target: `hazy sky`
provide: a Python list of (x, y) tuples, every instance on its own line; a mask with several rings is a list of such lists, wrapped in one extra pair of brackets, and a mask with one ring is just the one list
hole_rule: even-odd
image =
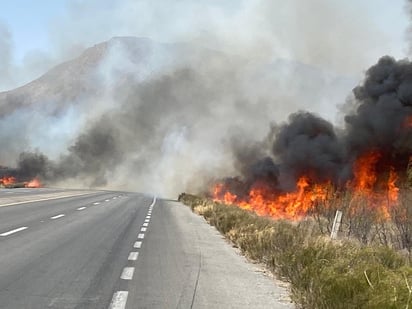
[[(260, 36), (265, 40), (262, 27), (283, 27), (283, 23), (288, 23), (284, 30), (288, 34), (290, 26), (296, 29), (291, 30), (299, 33), (296, 24), (302, 11), (289, 19), (288, 12), (294, 14), (297, 8), (302, 8), (303, 14), (310, 16), (311, 2), (314, 8), (313, 15), (322, 14), (319, 10), (326, 4), (328, 14), (335, 8), (341, 20), (334, 21), (334, 17), (327, 18), (324, 23), (338, 23), (330, 27), (339, 28), (339, 23), (346, 24), (342, 27), (347, 36), (342, 39), (347, 41), (348, 33), (354, 29), (354, 43), (350, 46), (343, 42), (333, 38), (333, 33), (329, 34), (328, 41), (336, 40), (339, 45), (324, 53), (343, 53), (337, 49), (353, 49), (351, 53), (367, 59), (351, 65), (358, 70), (364, 70), (366, 66), (375, 62), (380, 55), (389, 54), (398, 58), (405, 57), (407, 46), (405, 36), (408, 20), (405, 7), (405, 0), (319, 0), (297, 0), (285, 10), (287, 16), (275, 15), (266, 19), (281, 19), (270, 24), (267, 20), (261, 24), (259, 12), (267, 13), (263, 10), (249, 15), (249, 10), (264, 7), (280, 11), (289, 5), (289, 1), (239, 0), (181, 0), (177, 1), (167, 0), (37, 0), (5, 0), (0, 2), (0, 31), (6, 29), (8, 46), (7, 52), (0, 50), (1, 55), (9, 55), (9, 65), (2, 64), (5, 60), (0, 58), (0, 67), (6, 67), (9, 71), (9, 86), (34, 77), (52, 65), (71, 57), (84, 48), (114, 36), (131, 35), (149, 37), (156, 40), (166, 41), (196, 39), (196, 33), (211, 33), (222, 32), (224, 39), (232, 39), (234, 30), (245, 37), (245, 41)], [(302, 47), (298, 42), (292, 42), (288, 49), (298, 49)], [(331, 63), (331, 67), (343, 60), (331, 57), (335, 63)], [(279, 57), (291, 54), (294, 58), (294, 53), (280, 52)], [(366, 45), (369, 50), (362, 55), (358, 50), (364, 50)], [(297, 60), (306, 62), (306, 55)], [(328, 31), (329, 25), (325, 24), (322, 29)], [(303, 21), (302, 31), (307, 29)], [(352, 19), (356, 26), (351, 27)], [(249, 21), (255, 25), (246, 25)], [(322, 53), (316, 57), (323, 58)], [(282, 47), (283, 42), (277, 44)], [(318, 65), (315, 59), (313, 64)], [(188, 37), (187, 32), (192, 32)]]
[[(77, 3), (88, 2), (86, 1), (42, 0), (35, 1), (29, 0), (6, 0), (0, 2), (0, 19), (8, 28), (11, 33), (14, 47), (14, 56), (17, 61), (21, 60), (27, 52), (37, 49), (44, 50), (52, 48), (52, 43), (50, 38), (53, 27), (59, 20), (66, 19), (69, 23), (76, 24), (76, 19), (74, 15), (69, 16), (70, 7)], [(345, 0), (351, 3), (351, 5), (359, 7), (359, 14), (363, 14), (372, 21), (384, 32), (388, 34), (388, 38), (393, 45), (393, 52), (399, 55), (403, 55), (405, 32), (405, 28), (407, 24), (407, 19), (404, 8), (405, 0), (365, 0), (361, 1), (355, 0)], [(216, 3), (222, 3), (219, 6), (227, 10), (236, 10), (237, 4), (241, 1), (213, 1)], [(101, 1), (102, 5), (102, 10), (107, 10), (107, 1)], [(110, 25), (111, 21), (106, 19), (106, 23)], [(86, 31), (95, 31), (92, 29), (83, 29)], [(123, 1), (111, 1), (114, 3), (119, 3)], [(96, 28), (101, 27), (97, 23)], [(115, 25), (116, 29), (120, 25)], [(86, 37), (88, 33), (84, 33)]]
[(60, 18), (65, 15), (67, 10), (66, 1), (58, 0), (42, 0), (38, 1), (22, 0), (7, 0), (0, 3), (0, 20), (8, 29), (12, 37), (14, 55), (15, 61), (21, 61), (26, 53), (35, 50), (47, 50), (51, 48), (50, 43), (50, 27)]

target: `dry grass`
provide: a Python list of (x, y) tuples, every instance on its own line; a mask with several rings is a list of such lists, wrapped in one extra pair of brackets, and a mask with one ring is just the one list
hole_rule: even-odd
[(248, 257), (258, 262), (263, 263), (274, 273), (291, 284), (291, 296), (298, 308), (319, 309), (386, 308), (412, 308), (412, 270), (406, 258), (387, 246), (371, 244), (365, 245), (359, 241), (350, 239), (332, 241), (322, 233), (322, 227), (317, 223), (325, 220), (313, 219), (296, 223), (281, 220), (277, 221), (261, 217), (237, 207), (219, 204), (203, 198), (186, 194), (180, 194), (179, 200), (190, 207), (195, 212), (203, 216), (212, 225), (235, 244)]

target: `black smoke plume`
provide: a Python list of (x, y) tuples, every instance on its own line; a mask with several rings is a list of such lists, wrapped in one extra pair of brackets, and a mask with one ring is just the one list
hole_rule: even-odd
[[(24, 180), (37, 176), (47, 183), (55, 183), (75, 179), (81, 186), (100, 187), (111, 183), (113, 175), (122, 173), (126, 182), (133, 184), (138, 179), (142, 180), (156, 165), (157, 174), (151, 176), (151, 182), (167, 177), (165, 165), (174, 169), (175, 175), (179, 176), (179, 170), (196, 163), (193, 158), (202, 155), (202, 140), (197, 139), (205, 128), (216, 127), (214, 131), (230, 140), (233, 135), (240, 136), (238, 128), (245, 126), (253, 127), (253, 114), (263, 118), (246, 99), (242, 91), (243, 84), (236, 79), (236, 60), (229, 66), (230, 58), (215, 52), (208, 52), (211, 60), (202, 65), (196, 61), (143, 81), (135, 80), (136, 76), (123, 76), (115, 89), (117, 105), (103, 111), (99, 117), (93, 118), (71, 143), (66, 152), (56, 159), (49, 159), (39, 152), (20, 154), (16, 169), (1, 169), (3, 175), (7, 173)], [(330, 181), (339, 186), (352, 177), (352, 166), (357, 157), (371, 150), (381, 150), (385, 166), (394, 166), (398, 171), (406, 168), (412, 148), (412, 130), (407, 121), (412, 115), (412, 63), (408, 60), (398, 60), (385, 56), (368, 70), (364, 81), (354, 89), (350, 112), (344, 117), (345, 123), (343, 128), (334, 127), (330, 122), (310, 112), (302, 111), (292, 114), (286, 123), (274, 126), (265, 140), (261, 143), (250, 144), (248, 140), (232, 139), (232, 147), (237, 175), (225, 181), (237, 192), (244, 192), (257, 183), (263, 183), (274, 191), (293, 190), (298, 177), (305, 175), (315, 182)], [(202, 178), (216, 178), (212, 168), (202, 167)], [(197, 153), (189, 156), (184, 152), (192, 151), (192, 145), (197, 142)], [(244, 112), (227, 117), (237, 109)], [(203, 183), (196, 174), (192, 180)], [(206, 138), (218, 138), (207, 133)], [(173, 160), (183, 158), (178, 165)], [(184, 143), (191, 139), (190, 147)], [(219, 129), (223, 121), (228, 122)], [(174, 159), (170, 162), (170, 152)]]
[(377, 165), (386, 170), (392, 167), (400, 174), (405, 172), (412, 150), (412, 64), (408, 59), (398, 61), (391, 57), (386, 56), (381, 59), (367, 71), (364, 81), (353, 90), (353, 97), (349, 103), (351, 107), (349, 113), (343, 117), (345, 122), (344, 128), (336, 128), (329, 122), (309, 112), (298, 112), (289, 116), (288, 122), (274, 128), (270, 138), (271, 142), (268, 147), (270, 152), (270, 157), (262, 156), (263, 151), (245, 152), (252, 155), (246, 156), (239, 148), (235, 151), (241, 177), (236, 179), (236, 191), (230, 191), (233, 186), (233, 178), (225, 181), (230, 192), (246, 192), (256, 183), (270, 183), (274, 190), (293, 190), (299, 177), (306, 176), (315, 183), (330, 181), (336, 186), (342, 186), (353, 177), (353, 165), (357, 158), (372, 151), (378, 151), (381, 155)]

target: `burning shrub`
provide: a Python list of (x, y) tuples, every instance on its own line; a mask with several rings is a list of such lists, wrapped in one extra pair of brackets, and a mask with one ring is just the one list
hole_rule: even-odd
[[(335, 128), (332, 124), (316, 115), (303, 111), (291, 114), (287, 122), (273, 128), (266, 142), (256, 147), (253, 152), (236, 148), (238, 175), (216, 181), (209, 193), (215, 201), (236, 205), (242, 209), (251, 210), (260, 215), (280, 219), (299, 220), (308, 215), (317, 215), (318, 210), (329, 214), (325, 217), (330, 222), (330, 206), (336, 207), (336, 203), (329, 201), (341, 196), (347, 195), (348, 199), (342, 198), (340, 209), (346, 212), (347, 233), (359, 239), (364, 243), (370, 242), (376, 225), (394, 219), (400, 224), (399, 213), (404, 208), (399, 198), (400, 190), (404, 183), (412, 183), (411, 161), (412, 145), (412, 62), (405, 60), (398, 61), (386, 55), (369, 69), (363, 82), (353, 90), (353, 97), (348, 104), (350, 111), (344, 117), (345, 125), (341, 128)], [(409, 246), (406, 237), (402, 246)], [(396, 218), (391, 217), (397, 212)]]

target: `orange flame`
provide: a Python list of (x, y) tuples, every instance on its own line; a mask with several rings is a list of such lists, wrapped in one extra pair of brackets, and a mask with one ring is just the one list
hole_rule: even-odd
[[(269, 216), (276, 219), (288, 219), (297, 220), (307, 215), (313, 211), (318, 203), (323, 203), (327, 208), (327, 201), (332, 191), (332, 187), (331, 182), (321, 183), (313, 183), (308, 176), (302, 176), (297, 181), (296, 186), (296, 190), (292, 192), (275, 192), (263, 183), (255, 183), (251, 188), (246, 196), (240, 197), (228, 189), (223, 182), (215, 185), (212, 191), (213, 200), (227, 204), (233, 204), (243, 209), (251, 210), (262, 216)], [(389, 219), (390, 208), (397, 205), (398, 199), (399, 189), (396, 184), (398, 180), (398, 176), (393, 167), (389, 167), (389, 172), (386, 180), (381, 184), (381, 175), (377, 175), (376, 167), (383, 155), (376, 151), (371, 151), (359, 157), (353, 165), (353, 180), (347, 182), (346, 188), (353, 193), (353, 198), (366, 197), (368, 207), (378, 210), (383, 219)]]
[(26, 183), (25, 182), (25, 187), (30, 188), (38, 188), (42, 187), (42, 185), (39, 179), (37, 178), (35, 178), (30, 181)]
[(5, 186), (9, 186), (15, 183), (16, 183), (16, 178), (12, 176), (5, 176), (1, 178), (0, 179), (0, 184), (4, 185)]
[(222, 184), (216, 184), (214, 188), (213, 196), (222, 196), (222, 198), (220, 201), (226, 204), (230, 205), (236, 202), (237, 196), (228, 191), (225, 191), (224, 185)]
[(399, 189), (396, 184), (398, 177), (393, 166), (389, 167), (389, 172), (386, 184), (383, 188), (379, 188), (378, 177), (376, 170), (376, 167), (382, 157), (380, 153), (376, 151), (371, 151), (358, 158), (354, 165), (354, 180), (348, 184), (353, 190), (355, 197), (360, 196), (365, 197), (368, 204), (368, 207), (376, 209), (381, 215), (383, 219), (388, 219), (390, 216), (390, 209), (397, 205)]
[(398, 181), (398, 176), (395, 171), (393, 167), (391, 167), (388, 181), (387, 186), (388, 184), (388, 197), (390, 201), (391, 202), (395, 204), (398, 201), (399, 189), (396, 185), (397, 179)]
[(0, 185), (4, 186), (5, 187), (18, 187), (35, 188), (39, 188), (43, 186), (38, 178), (35, 178), (27, 182), (18, 182), (16, 178), (12, 176), (5, 176), (1, 178), (0, 179)]
[(276, 194), (267, 189), (264, 185), (256, 184), (249, 192), (247, 198), (243, 200), (238, 198), (238, 196), (228, 191), (222, 183), (217, 184), (214, 188), (213, 196), (215, 201), (222, 202), (226, 204), (234, 204), (243, 209), (255, 211), (258, 215), (269, 216), (274, 218), (295, 219), (300, 218), (306, 214), (313, 206), (318, 201), (324, 201), (327, 196), (329, 186), (327, 184), (310, 186), (308, 177), (302, 177), (297, 181), (297, 191), (281, 194)]
[(356, 160), (354, 167), (354, 180), (347, 184), (354, 189), (359, 192), (371, 192), (373, 189), (377, 179), (376, 170), (376, 164), (381, 156), (378, 152), (374, 151), (370, 151), (372, 152), (367, 153)]

